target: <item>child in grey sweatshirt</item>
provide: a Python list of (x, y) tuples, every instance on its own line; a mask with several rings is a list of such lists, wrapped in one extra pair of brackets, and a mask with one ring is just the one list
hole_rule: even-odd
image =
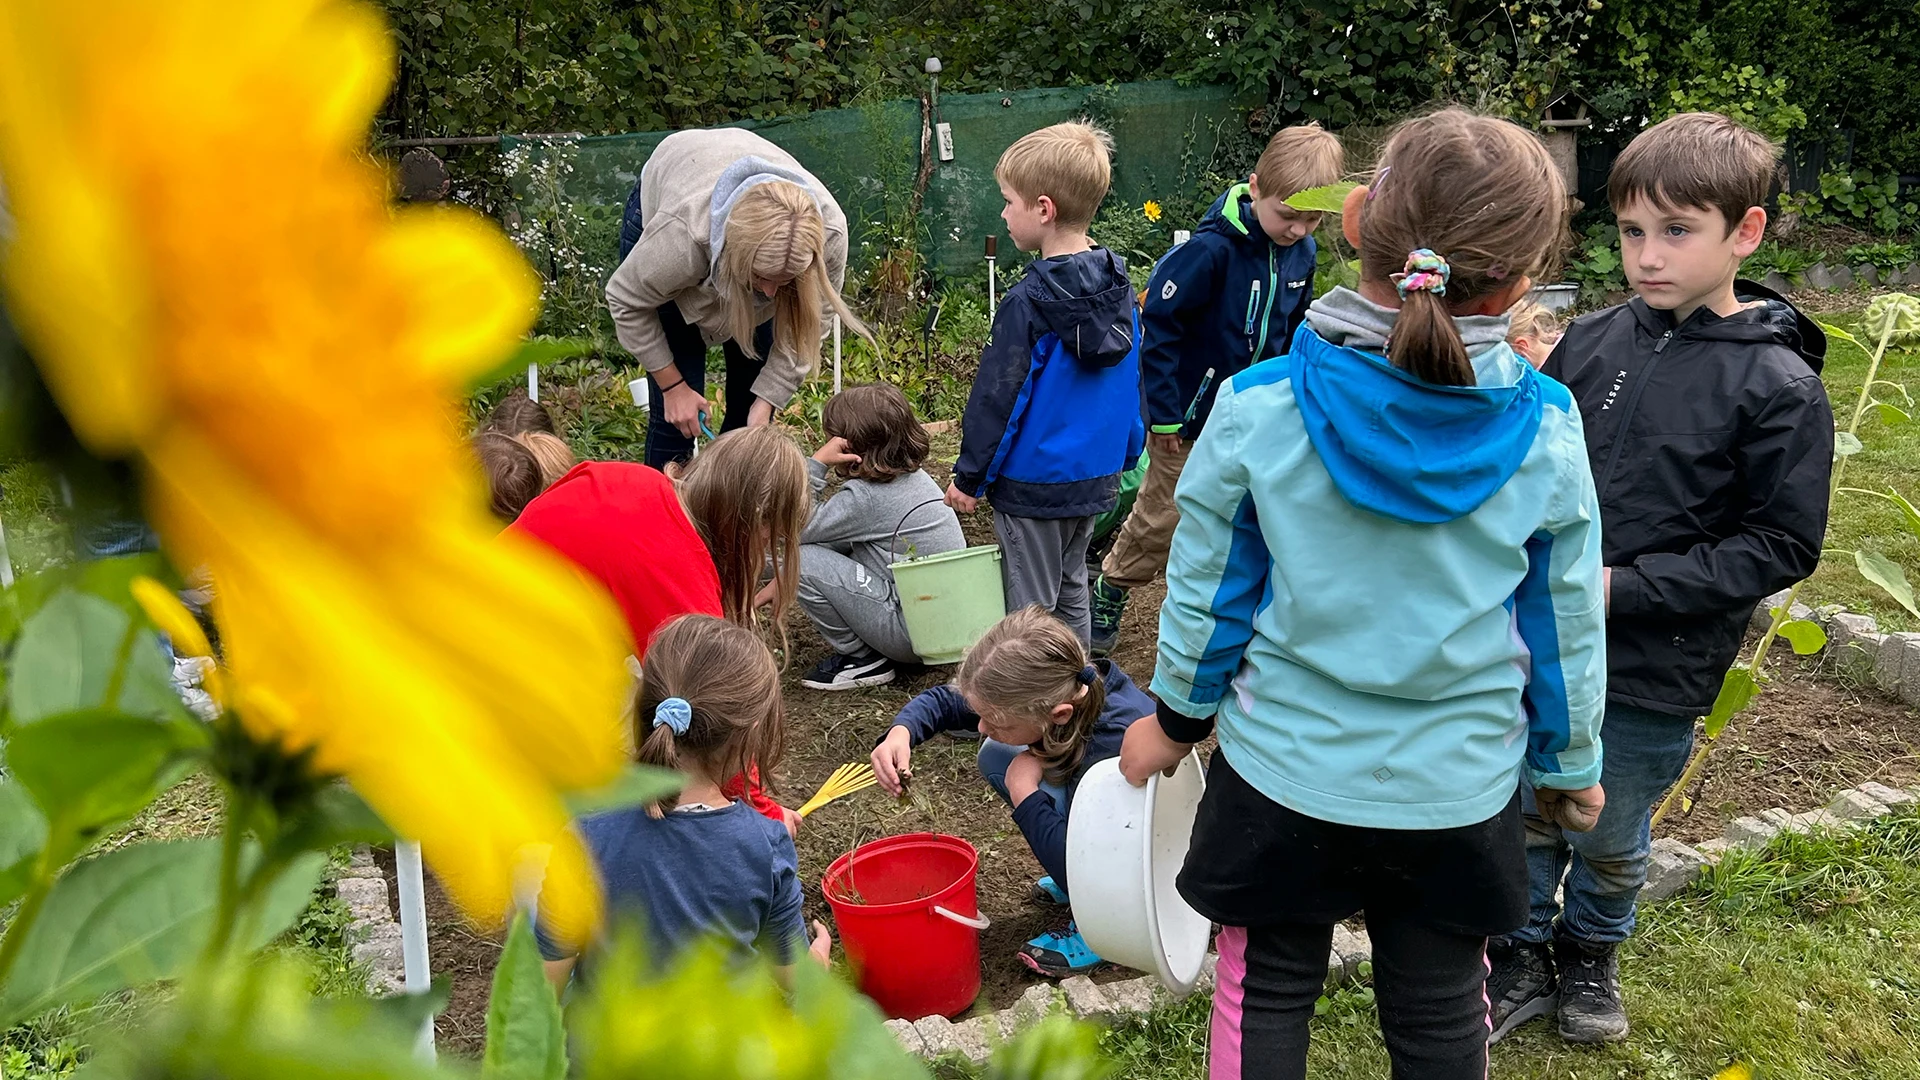
[(920, 468), (930, 450), (928, 437), (901, 391), (887, 383), (853, 386), (826, 402), (821, 421), (829, 439), (809, 461), (809, 475), (816, 498), (825, 491), (829, 467), (847, 477), (836, 495), (817, 503), (801, 538), (798, 600), (833, 652), (804, 677), (801, 684), (815, 690), (837, 691), (884, 684), (894, 680), (898, 665), (919, 663), (911, 644), (890, 567), (893, 562), (960, 549), (966, 545), (956, 514), (943, 503), (943, 490)]

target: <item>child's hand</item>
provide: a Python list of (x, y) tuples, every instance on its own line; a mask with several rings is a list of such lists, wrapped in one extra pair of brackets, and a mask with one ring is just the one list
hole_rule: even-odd
[(1170, 776), (1191, 750), (1192, 744), (1175, 742), (1166, 735), (1155, 715), (1150, 714), (1137, 720), (1129, 726), (1123, 740), (1120, 756), (1120, 772), (1135, 787), (1143, 786), (1151, 775), (1157, 771)]
[(797, 812), (790, 808), (782, 806), (781, 811), (784, 824), (791, 837), (797, 841), (797, 835), (802, 823), (802, 819)]
[(1536, 805), (1541, 817), (1568, 831), (1587, 832), (1596, 826), (1605, 803), (1604, 791), (1600, 784), (1596, 784), (1584, 789), (1567, 791), (1543, 788), (1536, 788), (1534, 792)]
[(979, 499), (961, 492), (957, 487), (950, 483), (945, 495), (944, 503), (959, 512), (972, 513), (978, 508)]
[(1610, 616), (1611, 600), (1611, 582), (1613, 570), (1611, 567), (1603, 567), (1603, 615)]
[(775, 598), (778, 585), (777, 579), (769, 581), (758, 590), (752, 599), (751, 606), (755, 610), (772, 604)]
[(1177, 433), (1150, 433), (1147, 440), (1150, 453), (1154, 455), (1175, 455), (1181, 448), (1181, 436)]
[(810, 955), (823, 967), (831, 970), (831, 938), (828, 930), (823, 922), (816, 920), (812, 924), (814, 935), (808, 950)]
[(888, 794), (896, 798), (900, 797), (904, 790), (903, 779), (911, 776), (911, 734), (905, 726), (895, 725), (871, 754), (871, 760), (878, 783)]
[(831, 438), (812, 455), (813, 459), (830, 468), (836, 466), (846, 464), (858, 464), (861, 460), (860, 456), (849, 451), (847, 439), (836, 436)]
[(1044, 771), (1037, 757), (1029, 751), (1023, 751), (1010, 761), (1004, 779), (1011, 805), (1017, 808), (1038, 789), (1044, 778)]

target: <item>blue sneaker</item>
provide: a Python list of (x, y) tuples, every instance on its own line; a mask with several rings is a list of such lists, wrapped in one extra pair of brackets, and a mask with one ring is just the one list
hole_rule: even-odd
[(1046, 932), (1022, 945), (1017, 954), (1020, 961), (1032, 970), (1048, 977), (1061, 978), (1086, 972), (1102, 963), (1102, 959), (1087, 944), (1074, 923), (1070, 922), (1064, 930)]
[(1034, 882), (1029, 898), (1036, 903), (1067, 907), (1069, 899), (1065, 892), (1051, 876), (1043, 876)]

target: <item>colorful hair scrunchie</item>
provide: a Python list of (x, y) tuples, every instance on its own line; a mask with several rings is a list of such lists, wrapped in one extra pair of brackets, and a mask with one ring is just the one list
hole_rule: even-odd
[(1402, 300), (1411, 292), (1425, 291), (1444, 296), (1451, 269), (1445, 258), (1426, 248), (1411, 251), (1405, 264), (1405, 272), (1389, 276)]
[(690, 728), (693, 718), (693, 713), (690, 705), (686, 700), (676, 697), (670, 697), (661, 701), (654, 710), (654, 721), (658, 724), (664, 724), (676, 735), (685, 735)]

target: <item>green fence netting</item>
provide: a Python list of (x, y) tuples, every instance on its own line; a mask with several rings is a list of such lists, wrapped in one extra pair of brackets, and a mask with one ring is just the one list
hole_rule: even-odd
[[(928, 151), (936, 159), (917, 214), (912, 213), (914, 187), (920, 167), (921, 103), (900, 100), (761, 123), (741, 122), (785, 149), (827, 185), (850, 219), (851, 264), (864, 267), (891, 245), (909, 240), (943, 273), (965, 273), (980, 267), (985, 236), (1003, 234), (994, 166), (1005, 147), (1030, 130), (1077, 117), (1090, 117), (1112, 131), (1116, 144), (1113, 197), (1135, 205), (1190, 188), (1215, 167), (1222, 146), (1259, 100), (1220, 86), (1184, 87), (1167, 82), (938, 96), (932, 121), (951, 125), (953, 160), (939, 162), (937, 139)], [(621, 208), (646, 158), (667, 131), (607, 136), (502, 139), (503, 158), (514, 196), (507, 223), (532, 256), (555, 278), (570, 257), (581, 272), (611, 272)]]

